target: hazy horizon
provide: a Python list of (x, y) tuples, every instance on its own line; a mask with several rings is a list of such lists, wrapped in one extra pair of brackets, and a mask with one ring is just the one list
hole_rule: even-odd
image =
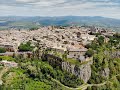
[(120, 11), (119, 13), (120, 5), (120, 1), (118, 0), (1, 0), (0, 3), (0, 16), (34, 16), (40, 16), (44, 17), (49, 16), (47, 17), (62, 16), (98, 16), (110, 18), (120, 19)]
[(97, 17), (106, 18), (113, 19), (120, 20), (120, 18), (109, 17), (99, 16), (76, 16), (78, 15), (74, 16), (73, 15), (63, 16), (24, 16), (20, 15), (22, 16), (14, 15), (15, 16), (11, 15), (6, 16), (8, 15), (3, 15), (5, 16), (0, 16), (1, 17), (44, 17), (42, 18), (47, 17), (52, 18), (56, 17), (60, 18), (58, 17), (92, 17), (90, 18), (94, 17), (92, 18)]

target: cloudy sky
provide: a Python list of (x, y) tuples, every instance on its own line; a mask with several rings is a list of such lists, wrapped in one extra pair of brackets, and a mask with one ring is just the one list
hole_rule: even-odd
[(66, 16), (70, 15), (77, 16), (102, 16), (106, 17), (119, 18), (120, 20), (120, 0), (0, 0), (0, 16), (32, 16)]

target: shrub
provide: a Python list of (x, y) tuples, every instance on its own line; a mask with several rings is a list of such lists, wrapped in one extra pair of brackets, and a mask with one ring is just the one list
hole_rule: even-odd
[(105, 37), (102, 36), (98, 37), (98, 41), (99, 45), (103, 45), (104, 43), (104, 38)]
[(0, 48), (0, 53), (5, 53), (6, 51), (6, 49), (4, 48)]
[(29, 42), (25, 43), (27, 44), (22, 44), (24, 43), (20, 44), (21, 45), (17, 48), (19, 48), (19, 51), (32, 51), (34, 47), (30, 45), (32, 44)]
[(86, 53), (85, 55), (89, 57), (93, 56), (94, 52), (92, 49), (89, 49)]
[(33, 27), (29, 29), (30, 31), (34, 30), (38, 30), (40, 28), (36, 27)]

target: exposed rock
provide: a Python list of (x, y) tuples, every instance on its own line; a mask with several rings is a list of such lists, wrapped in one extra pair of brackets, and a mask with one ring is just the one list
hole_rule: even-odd
[(72, 64), (68, 62), (63, 61), (62, 59), (56, 56), (48, 54), (47, 54), (43, 56), (43, 59), (48, 61), (50, 65), (53, 65), (51, 66), (55, 67), (59, 66), (62, 70), (66, 70), (66, 71), (75, 75), (85, 82), (86, 84), (89, 79), (90, 79), (91, 75), (91, 64), (94, 62), (90, 61), (79, 66), (74, 64)]
[(3, 83), (2, 79), (1, 81), (0, 79), (0, 85), (4, 84)]
[(81, 79), (82, 79), (86, 84), (89, 79), (90, 79), (91, 75), (91, 66), (92, 62), (88, 62), (87, 64), (79, 65), (81, 66), (75, 65), (73, 65), (68, 62), (62, 62), (62, 69), (67, 71), (77, 76)]
[(68, 72), (72, 73), (73, 75), (74, 73), (74, 71), (75, 65), (72, 65), (68, 62), (62, 62), (62, 69), (67, 71)]
[(112, 53), (111, 57), (114, 58), (115, 58), (119, 57), (120, 59), (120, 51), (119, 50), (117, 51), (112, 52)]
[(104, 54), (107, 55), (108, 55), (112, 58), (118, 58), (119, 57), (120, 59), (120, 51), (118, 50), (116, 51), (104, 51)]
[(108, 78), (109, 76), (110, 71), (109, 68), (104, 68), (101, 72), (101, 73), (103, 77)]

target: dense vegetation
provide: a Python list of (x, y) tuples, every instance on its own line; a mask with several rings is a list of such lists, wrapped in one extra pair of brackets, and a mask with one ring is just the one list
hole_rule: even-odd
[[(65, 86), (67, 86), (72, 87), (76, 87), (82, 84), (83, 82), (78, 78), (76, 76), (69, 73), (65, 71), (63, 71), (58, 67), (54, 68), (46, 62), (42, 61), (43, 60), (33, 59), (21, 59), (15, 58), (17, 59), (10, 57), (3, 57), (2, 55), (1, 59), (3, 60), (5, 59), (15, 61), (20, 64), (19, 65), (18, 68), (12, 68), (8, 70), (10, 71), (7, 71), (2, 77), (2, 79), (4, 83), (1, 87), (2, 89), (3, 90), (9, 89), (13, 89), (17, 90), (15, 89), (30, 90), (35, 90), (33, 89), (40, 90), (66, 90), (66, 87)], [(62, 86), (61, 83), (63, 84)], [(63, 85), (64, 85), (65, 85), (64, 87)], [(69, 90), (68, 88), (67, 90)]]
[(31, 31), (40, 29), (37, 27), (31, 27), (29, 30)]
[(6, 49), (4, 48), (0, 48), (0, 53), (5, 53), (6, 51)]
[(28, 42), (24, 44), (22, 42), (19, 47), (19, 51), (32, 51), (34, 47), (32, 45), (31, 47), (31, 42), (28, 41)]
[[(93, 65), (91, 66), (92, 70), (92, 75), (89, 81), (88, 82), (88, 83), (93, 84), (105, 83), (105, 84), (100, 86), (96, 86), (88, 87), (88, 90), (119, 90), (120, 88), (120, 83), (119, 79), (120, 73), (120, 59), (118, 55), (119, 54), (118, 51), (120, 51), (120, 36), (119, 34), (115, 34), (114, 36), (109, 37), (109, 42), (104, 42), (104, 38), (101, 36), (97, 38), (99, 39), (92, 42), (92, 43), (86, 46), (87, 48), (91, 49), (95, 52), (93, 60)], [(104, 72), (106, 73), (103, 73)]]

